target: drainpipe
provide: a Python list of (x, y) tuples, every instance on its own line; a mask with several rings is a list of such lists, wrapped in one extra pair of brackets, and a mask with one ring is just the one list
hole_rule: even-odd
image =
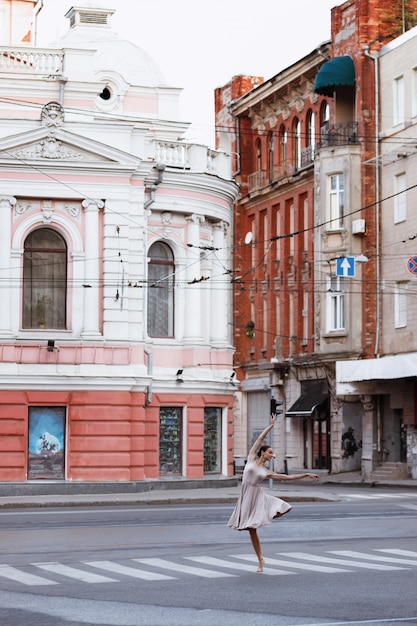
[(44, 0), (39, 0), (36, 4), (33, 9), (33, 22), (32, 20), (33, 33), (31, 33), (31, 39), (33, 39), (33, 45), (36, 46), (37, 44), (37, 18), (39, 13), (43, 7), (44, 5)]
[(379, 358), (379, 343), (381, 316), (380, 300), (381, 296), (380, 265), (380, 205), (379, 207), (380, 197), (379, 146), (379, 69), (378, 56), (374, 56), (369, 53), (369, 45), (364, 45), (363, 49), (365, 56), (374, 61), (374, 78), (375, 100), (375, 194), (376, 198), (375, 207), (376, 234), (375, 238), (376, 256), (376, 316), (375, 342), (374, 353), (375, 357)]
[(155, 201), (155, 192), (158, 186), (162, 181), (162, 175), (166, 168), (166, 164), (157, 164), (156, 169), (158, 174), (157, 179), (154, 184), (146, 189), (149, 193), (149, 198), (144, 204), (144, 210), (148, 209)]
[[(153, 370), (153, 355), (151, 351), (144, 347), (144, 351), (147, 356), (147, 372), (148, 376), (152, 376)], [(145, 402), (145, 407), (149, 405), (152, 401), (152, 378), (147, 388), (147, 396)]]

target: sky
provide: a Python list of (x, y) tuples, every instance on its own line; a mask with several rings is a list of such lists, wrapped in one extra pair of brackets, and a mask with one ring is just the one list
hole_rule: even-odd
[(319, 44), (330, 39), (330, 8), (342, 4), (343, 0), (100, 0), (44, 0), (44, 6), (39, 16), (38, 25), (37, 46), (47, 46), (69, 29), (69, 21), (63, 17), (71, 6), (101, 6), (117, 9), (112, 19), (113, 29), (121, 36), (131, 41), (147, 52), (159, 66), (169, 85), (183, 89), (180, 102), (181, 119), (192, 124), (187, 133), (187, 140), (214, 146), (214, 89), (225, 84), (235, 75), (244, 74), (270, 78), (314, 50)]

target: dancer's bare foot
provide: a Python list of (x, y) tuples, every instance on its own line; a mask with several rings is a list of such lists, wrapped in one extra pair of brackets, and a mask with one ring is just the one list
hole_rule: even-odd
[(257, 570), (257, 573), (262, 573), (263, 571), (264, 564), (265, 562), (263, 558), (261, 558), (261, 562), (260, 560)]

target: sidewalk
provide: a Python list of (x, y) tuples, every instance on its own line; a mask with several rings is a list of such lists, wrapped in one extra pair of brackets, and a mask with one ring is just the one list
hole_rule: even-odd
[[(52, 482), (0, 483), (0, 509), (31, 507), (44, 507), (142, 505), (204, 504), (235, 504), (240, 490), (240, 479), (236, 477), (230, 478), (211, 478), (200, 480), (166, 480), (131, 483), (92, 483)], [(267, 492), (280, 497), (289, 502), (316, 501), (337, 501), (341, 499), (340, 493), (347, 487), (372, 487), (376, 489), (385, 488), (409, 488), (417, 491), (417, 481), (409, 479), (380, 482), (365, 482), (358, 471), (334, 475), (322, 474), (319, 484), (307, 479), (291, 482), (274, 482), (270, 491), (269, 481), (265, 481), (264, 486)]]

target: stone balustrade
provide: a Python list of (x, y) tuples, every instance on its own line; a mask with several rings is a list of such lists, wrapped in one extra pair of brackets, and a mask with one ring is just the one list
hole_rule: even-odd
[(168, 141), (154, 140), (152, 155), (156, 162), (175, 168), (197, 172), (212, 173), (224, 178), (230, 179), (231, 175), (231, 160), (230, 155), (225, 153), (214, 150), (206, 146), (197, 144), (190, 144), (179, 141)]
[(0, 72), (13, 73), (26, 73), (58, 76), (62, 74), (64, 54), (61, 50), (19, 47), (6, 47), (2, 46), (0, 49)]

